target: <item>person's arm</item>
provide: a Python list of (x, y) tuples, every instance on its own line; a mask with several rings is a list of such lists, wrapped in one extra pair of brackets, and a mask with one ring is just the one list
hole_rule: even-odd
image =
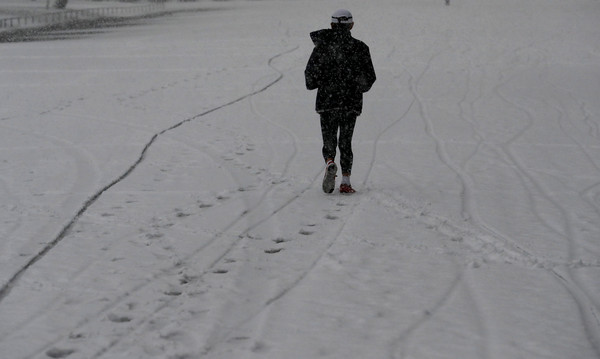
[(317, 49), (315, 48), (312, 53), (307, 64), (305, 71), (305, 80), (307, 89), (310, 90), (317, 89), (320, 84), (320, 76), (321, 70), (319, 64), (319, 57)]
[(376, 80), (376, 76), (370, 53), (368, 46), (365, 45), (363, 49), (363, 53), (361, 57), (363, 59), (363, 63), (361, 67), (361, 74), (358, 79), (359, 90), (364, 93), (369, 91)]

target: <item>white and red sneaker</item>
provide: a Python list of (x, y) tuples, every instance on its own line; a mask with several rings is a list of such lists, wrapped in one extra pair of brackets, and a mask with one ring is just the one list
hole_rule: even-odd
[(335, 181), (337, 170), (337, 166), (333, 161), (329, 161), (326, 166), (325, 176), (324, 177), (323, 181), (322, 188), (325, 193), (331, 193), (334, 191), (335, 185)]
[(339, 188), (340, 193), (349, 194), (350, 194), (357, 192), (353, 189), (351, 185), (347, 184), (341, 184), (340, 189)]

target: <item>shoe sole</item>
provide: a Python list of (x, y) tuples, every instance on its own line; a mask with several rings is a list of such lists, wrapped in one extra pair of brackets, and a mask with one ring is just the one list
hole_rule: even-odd
[(331, 193), (334, 191), (335, 185), (335, 181), (337, 170), (337, 165), (335, 164), (331, 164), (333, 165), (328, 166), (325, 172), (325, 175), (323, 181), (322, 188), (325, 193)]

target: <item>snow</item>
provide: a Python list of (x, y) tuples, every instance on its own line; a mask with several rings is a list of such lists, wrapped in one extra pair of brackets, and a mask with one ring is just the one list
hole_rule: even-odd
[[(436, 0), (372, 1), (273, 0), (182, 3), (166, 3), (174, 13), (128, 26), (98, 29), (93, 34), (74, 32), (68, 40), (0, 44), (0, 350), (1, 358), (489, 358), (600, 358), (600, 25), (600, 2), (592, 0), (453, 0), (450, 6)], [(330, 14), (338, 8), (351, 9), (356, 23), (352, 34), (369, 44), (379, 81), (367, 95), (354, 137), (354, 195), (323, 194), (320, 130), (312, 92), (305, 90), (303, 72), (312, 47), (308, 32), (326, 27)]]
[[(5, 19), (23, 17), (28, 17), (40, 15), (45, 15), (51, 13), (64, 13), (65, 9), (56, 9), (56, 0), (0, 0), (0, 19)], [(113, 9), (118, 8), (140, 8), (149, 3), (141, 3), (137, 1), (99, 0), (68, 0), (66, 11), (72, 10), (105, 9), (109, 8), (114, 10), (110, 12), (112, 16), (119, 16), (137, 14), (133, 11), (127, 12), (118, 12)], [(22, 21), (19, 25), (28, 27), (33, 26), (30, 21)], [(14, 25), (17, 25), (16, 20)]]

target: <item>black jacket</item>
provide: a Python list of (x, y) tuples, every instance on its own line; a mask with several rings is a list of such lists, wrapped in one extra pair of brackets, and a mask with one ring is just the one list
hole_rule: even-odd
[(315, 45), (305, 70), (306, 87), (310, 90), (318, 88), (316, 103), (316, 111), (320, 113), (330, 110), (341, 109), (361, 113), (363, 93), (369, 91), (376, 78), (368, 46), (361, 41), (353, 38), (348, 30), (341, 30), (325, 29), (312, 32), (310, 35)]

